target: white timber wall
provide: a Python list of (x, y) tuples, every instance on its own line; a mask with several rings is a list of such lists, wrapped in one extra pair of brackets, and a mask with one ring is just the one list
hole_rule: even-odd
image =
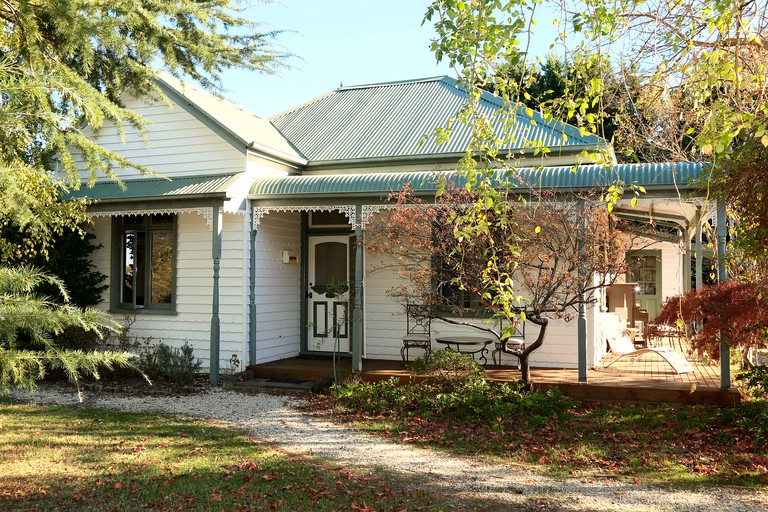
[(282, 252), (286, 251), (291, 255), (299, 256), (301, 247), (301, 232), (300, 213), (280, 213), (274, 212), (265, 215), (257, 226), (254, 255), (256, 284), (255, 300), (256, 306), (256, 364), (297, 356), (300, 351), (301, 264), (299, 263), (282, 263)]
[[(125, 157), (135, 164), (148, 167), (169, 178), (230, 172), (241, 172), (245, 170), (246, 160), (245, 149), (239, 150), (231, 145), (185, 110), (172, 102), (170, 107), (166, 102), (142, 100), (125, 95), (123, 99), (127, 108), (134, 111), (145, 119), (147, 123), (146, 142), (132, 126), (125, 126), (125, 137), (123, 141), (115, 125), (106, 123), (97, 133), (89, 128), (85, 131), (94, 141), (105, 149), (114, 151)], [(124, 169), (116, 169), (116, 174), (121, 178), (131, 178), (140, 177), (138, 173)], [(73, 155), (78, 166), (82, 168), (82, 159), (75, 151)]]
[[(406, 331), (406, 317), (402, 306), (387, 295), (387, 291), (397, 286), (406, 284), (387, 264), (391, 259), (386, 256), (366, 254), (367, 273), (365, 279), (365, 335), (364, 354), (366, 358), (396, 360), (401, 358), (402, 337)], [(530, 356), (530, 365), (540, 367), (573, 368), (578, 367), (578, 331), (576, 319), (567, 322), (561, 319), (551, 319), (547, 328), (544, 344)], [(595, 328), (596, 308), (588, 308), (587, 316), (588, 361), (597, 362), (601, 356), (600, 349), (595, 340)], [(458, 326), (435, 320), (432, 325), (432, 339), (440, 335), (464, 334), (477, 335), (481, 333), (472, 327)], [(532, 343), (538, 335), (539, 327), (529, 321), (526, 325), (525, 337), (528, 344)], [(513, 364), (517, 360), (512, 356), (506, 354), (503, 358), (504, 364)], [(411, 359), (421, 355), (418, 350), (412, 350)], [(433, 341), (433, 350), (443, 349)], [(477, 325), (482, 325), (483, 320), (477, 320)], [(491, 361), (489, 352), (487, 360)]]
[[(162, 342), (173, 347), (181, 347), (185, 342), (194, 348), (194, 357), (201, 359), (205, 369), (210, 369), (210, 327), (212, 311), (213, 282), (212, 231), (201, 215), (184, 213), (177, 216), (176, 275), (176, 315), (154, 314), (146, 310), (137, 310), (129, 335), (142, 340), (150, 340), (154, 345)], [(235, 354), (240, 362), (247, 361), (246, 301), (247, 267), (245, 259), (247, 242), (244, 216), (224, 214), (222, 225), (222, 252), (219, 287), (221, 332), (220, 343), (220, 368), (226, 372), (230, 367), (230, 358)], [(111, 277), (113, 272), (111, 260), (111, 219), (97, 218), (93, 230), (103, 247), (93, 254), (93, 260), (99, 271)], [(109, 310), (109, 290), (104, 295), (101, 307)], [(123, 322), (126, 315), (133, 312), (114, 313), (116, 320)]]
[[(391, 360), (400, 359), (400, 349), (402, 345), (402, 337), (405, 333), (407, 328), (406, 317), (403, 307), (387, 296), (387, 291), (398, 285), (407, 284), (396, 275), (395, 271), (386, 267), (386, 263), (394, 261), (390, 258), (379, 254), (374, 255), (366, 251), (365, 255), (364, 310), (364, 324), (365, 336), (363, 353), (366, 358)], [(421, 355), (418, 350), (414, 350), (410, 352), (411, 359)]]
[(662, 281), (661, 291), (662, 293), (662, 301), (666, 301), (669, 297), (681, 294), (683, 291), (683, 279), (685, 274), (683, 268), (683, 260), (682, 253), (678, 245), (668, 242), (663, 242), (655, 244), (653, 248), (661, 250), (661, 259)]

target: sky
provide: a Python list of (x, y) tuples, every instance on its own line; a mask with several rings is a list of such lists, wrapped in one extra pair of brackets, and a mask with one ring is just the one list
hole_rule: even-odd
[(247, 10), (243, 15), (264, 25), (265, 29), (283, 30), (276, 41), (282, 50), (295, 55), (286, 61), (291, 69), (281, 69), (274, 75), (238, 70), (229, 71), (222, 75), (227, 98), (259, 116), (268, 117), (330, 91), (342, 84), (346, 86), (413, 79), (444, 75), (456, 76), (446, 63), (438, 64), (429, 46), (435, 31), (428, 21), (422, 26), (421, 22), (430, 0), (325, 0), (279, 0), (279, 3), (257, 4)]

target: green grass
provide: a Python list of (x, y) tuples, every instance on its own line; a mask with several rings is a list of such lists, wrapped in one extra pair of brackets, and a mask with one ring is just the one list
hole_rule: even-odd
[(144, 414), (133, 414), (53, 406), (27, 405), (0, 399), (0, 510), (89, 510), (93, 511), (170, 510), (300, 510), (504, 510), (500, 505), (416, 489), (386, 473), (364, 475), (271, 448), (238, 432), (219, 427), (209, 422)]
[[(397, 390), (387, 384), (381, 384), (382, 393), (368, 385), (351, 384), (336, 393), (335, 398), (315, 395), (307, 406), (319, 414), (330, 414), (338, 421), (406, 443), (448, 450), (455, 453), (490, 456), (504, 462), (526, 465), (547, 475), (564, 477), (605, 476), (623, 478), (636, 482), (661, 483), (680, 486), (701, 485), (768, 486), (768, 449), (765, 437), (768, 415), (765, 402), (753, 402), (733, 407), (721, 407), (705, 405), (641, 405), (565, 402), (559, 397), (502, 395), (491, 389), (487, 391), (491, 404), (486, 406), (480, 399), (473, 401), (475, 410), (512, 411), (508, 417), (480, 416), (463, 413), (460, 407), (436, 414), (423, 404), (434, 404), (435, 390), (425, 386), (421, 391), (416, 385), (402, 392), (409, 400), (399, 400)], [(364, 393), (373, 393), (376, 403), (364, 399)], [(506, 409), (497, 405), (502, 401), (508, 401), (514, 405)], [(525, 408), (514, 406), (515, 401), (528, 404)], [(381, 400), (392, 398), (390, 404), (380, 404)]]

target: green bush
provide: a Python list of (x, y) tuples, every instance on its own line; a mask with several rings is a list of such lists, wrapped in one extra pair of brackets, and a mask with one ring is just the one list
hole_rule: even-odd
[(331, 389), (331, 394), (336, 404), (352, 411), (375, 415), (395, 414), (405, 418), (415, 416), (459, 423), (484, 424), (496, 429), (506, 421), (525, 422), (536, 426), (564, 414), (573, 406), (573, 402), (557, 390), (549, 390), (543, 393), (522, 393), (517, 386), (506, 383), (493, 383), (480, 379), (474, 380), (449, 388), (442, 382), (428, 381), (410, 385), (400, 385), (396, 379), (372, 383), (353, 378), (335, 385)]
[(403, 406), (407, 395), (406, 390), (400, 389), (407, 386), (401, 386), (398, 380), (394, 377), (384, 381), (376, 382), (366, 382), (356, 375), (348, 379), (335, 384), (330, 389), (330, 393), (336, 404), (351, 410), (364, 412), (370, 414), (380, 414), (393, 409), (398, 406)]
[(187, 385), (192, 383), (195, 375), (200, 369), (202, 362), (194, 357), (192, 348), (187, 342), (180, 348), (173, 348), (161, 342), (155, 348), (144, 353), (138, 364), (139, 368), (153, 380), (174, 383), (180, 385)]
[(761, 365), (753, 367), (749, 370), (742, 372), (737, 375), (736, 380), (743, 383), (747, 390), (752, 393), (755, 397), (768, 399), (768, 365)]
[(746, 400), (742, 403), (738, 405), (735, 412), (738, 416), (736, 420), (740, 427), (750, 434), (754, 439), (763, 443), (768, 443), (768, 400), (762, 399)]
[(485, 374), (483, 368), (471, 355), (452, 350), (442, 350), (418, 358), (411, 364), (411, 368), (416, 374), (429, 375), (448, 388), (452, 388), (466, 385), (470, 383), (477, 383), (484, 380)]
[(519, 406), (519, 414), (527, 418), (527, 420), (531, 425), (538, 426), (545, 424), (553, 417), (560, 417), (565, 414), (576, 405), (571, 398), (566, 396), (557, 387), (551, 387), (544, 391), (522, 394)]

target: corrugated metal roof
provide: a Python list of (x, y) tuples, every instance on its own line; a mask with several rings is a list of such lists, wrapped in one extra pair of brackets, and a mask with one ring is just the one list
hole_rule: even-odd
[[(564, 190), (569, 189), (579, 190), (599, 188), (612, 184), (618, 178), (625, 183), (641, 185), (648, 189), (693, 189), (704, 174), (707, 164), (695, 162), (681, 163), (621, 164), (610, 167), (586, 165), (575, 168), (570, 166), (520, 169), (519, 176), (535, 188)], [(251, 187), (249, 198), (260, 199), (283, 197), (309, 197), (351, 195), (382, 196), (401, 189), (408, 182), (416, 192), (431, 192), (436, 190), (435, 182), (440, 177), (461, 187), (465, 184), (465, 179), (456, 172), (423, 172), (417, 172), (289, 176), (278, 178), (257, 179)], [(502, 178), (505, 171), (497, 171), (497, 177)]]
[[(329, 93), (272, 117), (270, 122), (313, 164), (349, 160), (461, 154), (467, 150), (471, 129), (463, 123), (456, 123), (449, 141), (438, 145), (433, 137), (424, 138), (438, 127), (445, 126), (447, 122), (463, 105), (467, 96), (459, 87), (456, 80), (448, 77), (436, 77), (427, 79), (339, 88)], [(506, 134), (512, 142), (507, 149), (514, 150), (524, 149), (531, 141), (541, 141), (545, 147), (566, 149), (570, 147), (606, 145), (604, 140), (595, 136), (582, 136), (577, 128), (560, 122), (547, 124), (537, 111), (530, 117), (522, 107), (516, 110), (514, 123), (508, 125), (500, 115), (503, 104), (501, 99), (485, 91), (481, 97), (479, 112), (494, 120), (497, 136), (502, 135), (507, 125), (512, 127)]]
[(65, 193), (63, 199), (86, 198), (98, 201), (147, 199), (157, 199), (161, 198), (176, 199), (189, 197), (212, 196), (224, 197), (227, 189), (242, 173), (227, 173), (229, 174), (173, 178), (172, 181), (160, 178), (148, 178), (128, 180), (123, 181), (124, 189), (116, 182), (100, 182), (91, 187), (83, 186), (79, 189)]

